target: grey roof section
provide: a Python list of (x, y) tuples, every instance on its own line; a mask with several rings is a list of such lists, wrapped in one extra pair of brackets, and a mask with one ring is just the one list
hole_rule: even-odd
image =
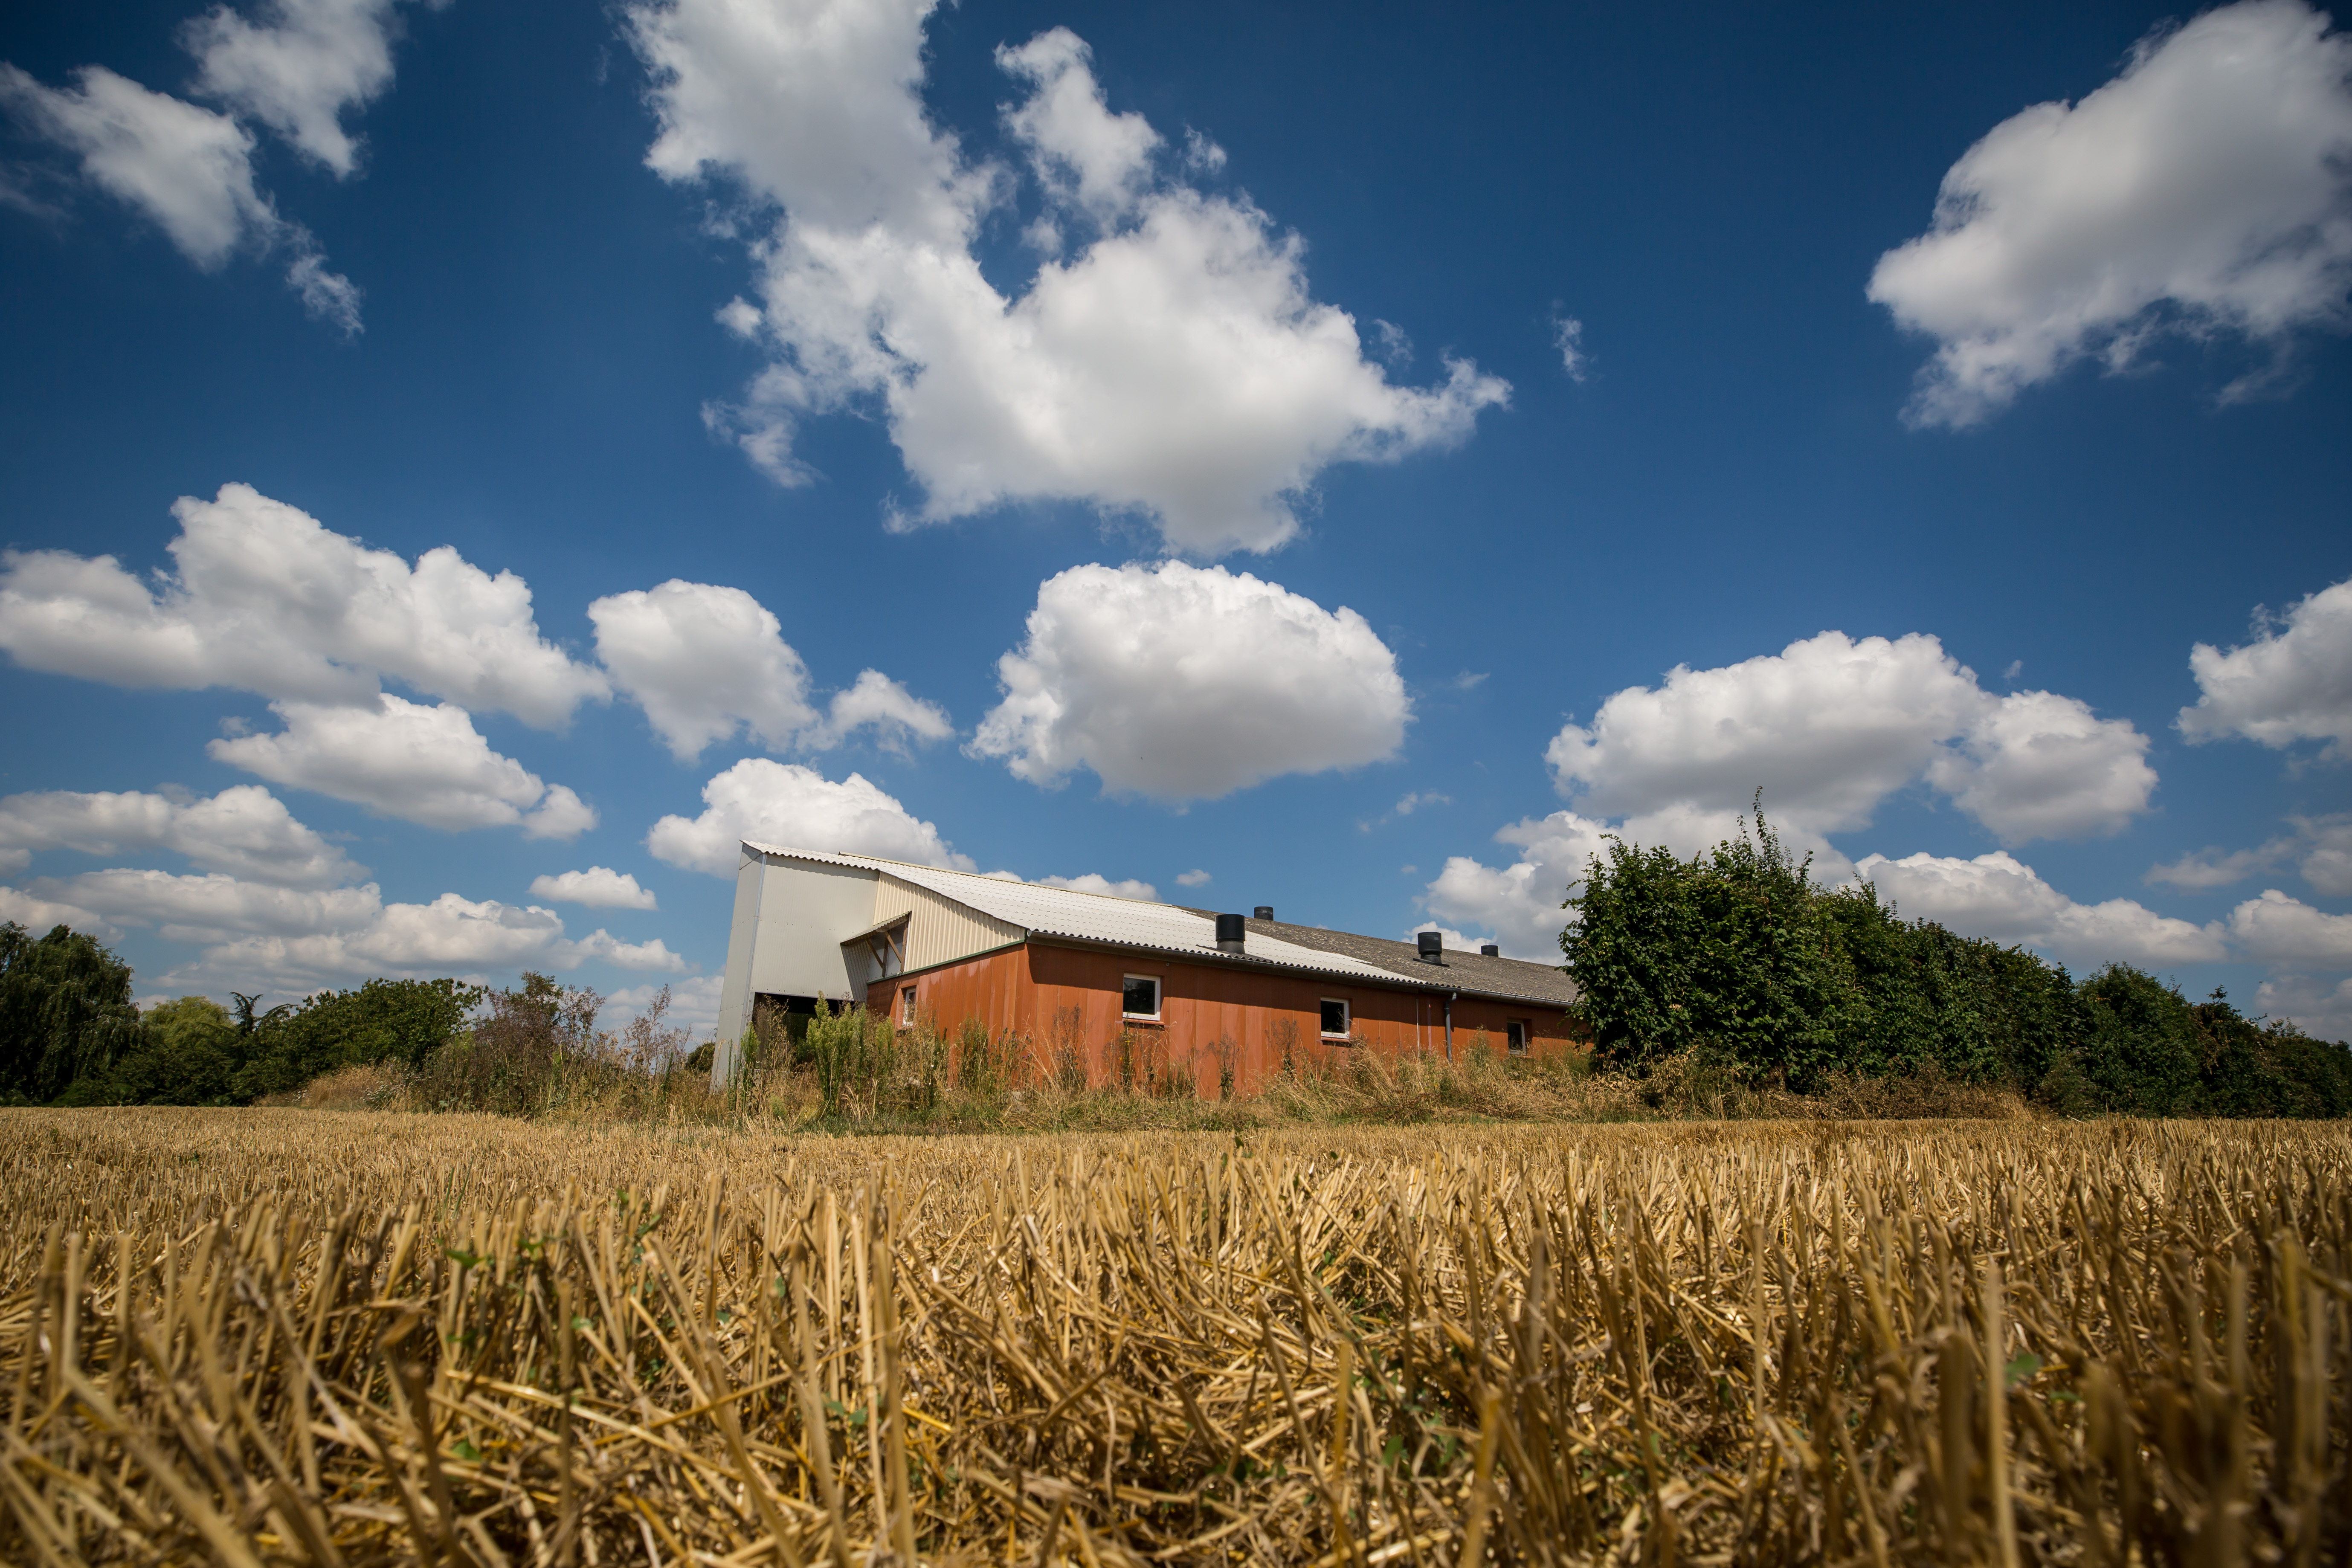
[(1442, 966), (1422, 963), (1415, 943), (1251, 918), (1244, 921), (1247, 931), (1295, 945), (1348, 956), (1407, 978), (1484, 995), (1566, 1008), (1579, 998), (1579, 988), (1561, 967), (1445, 949)]
[(754, 853), (874, 870), (926, 889), (1039, 937), (1059, 937), (1137, 950), (1166, 952), (1202, 962), (1264, 965), (1321, 974), (1452, 990), (1456, 983), (1424, 965), (1421, 973), (1403, 973), (1325, 944), (1303, 944), (1264, 930), (1246, 937), (1244, 955), (1224, 954), (1215, 945), (1213, 916), (1187, 908), (865, 856), (814, 851), (743, 840), (743, 847)]

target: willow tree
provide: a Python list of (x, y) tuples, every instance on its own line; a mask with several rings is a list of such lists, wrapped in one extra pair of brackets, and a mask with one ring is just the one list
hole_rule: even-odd
[(0, 1101), (44, 1103), (54, 1100), (77, 1080), (98, 1081), (142, 1039), (142, 1022), (131, 1000), (131, 969), (95, 939), (60, 924), (38, 940), (16, 922), (0, 923)]

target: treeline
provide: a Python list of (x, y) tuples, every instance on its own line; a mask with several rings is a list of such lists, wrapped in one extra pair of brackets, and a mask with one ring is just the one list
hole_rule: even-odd
[(416, 1072), (461, 1035), (487, 993), (455, 980), (373, 980), (354, 990), (321, 994), (300, 1003), (257, 1012), (255, 997), (236, 994), (234, 1011), (202, 996), (185, 996), (141, 1012), (132, 1002), (132, 970), (96, 939), (61, 925), (38, 939), (14, 922), (0, 925), (0, 1104), (140, 1104), (237, 1105), (295, 1089), (338, 1068), (390, 1062)]
[(709, 1047), (690, 1053), (688, 1030), (667, 1024), (667, 989), (616, 1032), (596, 1026), (603, 1000), (593, 991), (526, 972), (520, 987), (500, 992), (451, 979), (372, 981), (260, 1012), (257, 997), (232, 992), (233, 1008), (194, 994), (140, 1010), (132, 1001), (132, 969), (93, 937), (61, 925), (37, 940), (19, 924), (0, 924), (0, 1104), (238, 1106), (291, 1093), (350, 1068), (380, 1068), (396, 1104), (422, 1110), (487, 1110), (517, 1115), (590, 1107), (633, 1114), (708, 1084)]
[(2061, 1114), (2338, 1117), (2352, 1114), (2352, 1049), (2310, 1037), (2290, 1022), (2248, 1019), (2219, 990), (2197, 1004), (2143, 971), (2115, 963), (2083, 979), (2021, 949), (1959, 936), (1931, 921), (1905, 921), (1869, 887), (1828, 889), (1811, 881), (1810, 858), (1793, 863), (1759, 807), (1752, 830), (1690, 859), (1612, 841), (1606, 860), (1595, 856), (1560, 944), (1582, 994), (1571, 1014), (1592, 1034), (1598, 1066), (1640, 1072), (1684, 1053), (1756, 1082), (1807, 1092), (1839, 1079), (1937, 1073), (1960, 1082), (2005, 1086)]

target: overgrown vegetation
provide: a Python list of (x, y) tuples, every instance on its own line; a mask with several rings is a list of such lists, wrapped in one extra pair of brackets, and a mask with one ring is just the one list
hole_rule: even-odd
[(1302, 1131), (1108, 1138), (846, 1140), (537, 1124), (486, 1117), (15, 1110), (0, 1114), (0, 1561), (308, 1564), (890, 1563), (1702, 1564), (2333, 1564), (2352, 1551), (2352, 1141), (2339, 1126), (2204, 1122)]
[(1606, 860), (1596, 856), (1560, 944), (1583, 994), (1571, 1015), (1591, 1031), (1601, 1068), (1645, 1075), (1662, 1062), (1687, 1058), (1745, 1085), (1811, 1092), (1841, 1079), (1891, 1080), (1933, 1074), (1959, 1084), (2006, 1088), (2063, 1114), (2340, 1117), (2352, 1113), (2352, 1050), (2309, 1037), (2289, 1022), (2246, 1019), (2220, 990), (2199, 1005), (2142, 971), (2115, 963), (2081, 981), (2026, 951), (1960, 937), (1931, 921), (1906, 921), (1869, 886), (1830, 890), (1811, 881), (1810, 859), (1791, 860), (1759, 804), (1751, 830), (1690, 859), (1612, 841)]

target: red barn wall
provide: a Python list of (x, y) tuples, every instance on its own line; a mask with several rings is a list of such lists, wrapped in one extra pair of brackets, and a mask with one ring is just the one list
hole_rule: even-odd
[[(1392, 1055), (1444, 1052), (1445, 995), (1360, 981), (1196, 963), (1175, 958), (1034, 943), (871, 984), (868, 1009), (896, 1018), (900, 988), (915, 985), (918, 1011), (950, 1035), (973, 1016), (996, 1035), (1011, 1029), (1028, 1037), (1041, 1066), (1059, 1037), (1071, 1037), (1084, 1056), (1092, 1083), (1114, 1078), (1110, 1046), (1124, 1028), (1138, 1037), (1148, 1062), (1192, 1072), (1199, 1093), (1213, 1098), (1219, 1092), (1219, 1041), (1232, 1040), (1236, 1092), (1254, 1088), (1282, 1069), (1281, 1021), (1289, 1021), (1295, 1052), (1322, 1061), (1349, 1047), (1326, 1042), (1320, 1037), (1320, 1003), (1327, 998), (1349, 1002), (1354, 1035), (1366, 1046)], [(1481, 1028), (1496, 1053), (1505, 1049), (1508, 1020), (1524, 1022), (1533, 1056), (1582, 1049), (1557, 1005), (1459, 996), (1453, 1006), (1456, 1055), (1475, 1047)], [(1121, 1019), (1123, 980), (1132, 973), (1161, 980), (1161, 1021), (1156, 1025)]]

